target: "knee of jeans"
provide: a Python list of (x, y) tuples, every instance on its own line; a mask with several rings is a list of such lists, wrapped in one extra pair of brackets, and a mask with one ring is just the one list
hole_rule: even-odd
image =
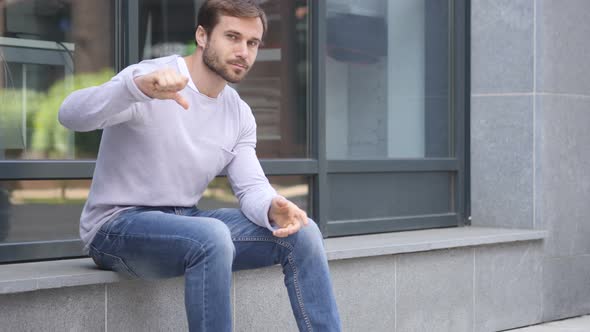
[(300, 252), (302, 251), (306, 253), (306, 255), (321, 254), (325, 254), (323, 242), (323, 238), (318, 226), (313, 220), (309, 219), (308, 225), (303, 227), (296, 233), (289, 237), (294, 237), (294, 250)]
[(229, 261), (233, 261), (235, 254), (235, 247), (232, 240), (229, 228), (220, 220), (213, 218), (209, 218), (206, 222), (210, 223), (207, 232), (207, 238), (205, 244), (205, 250), (207, 250), (208, 255), (215, 255), (216, 257), (229, 259)]

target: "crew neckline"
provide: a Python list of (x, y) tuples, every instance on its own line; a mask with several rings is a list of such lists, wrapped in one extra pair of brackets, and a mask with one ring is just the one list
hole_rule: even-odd
[(215, 101), (219, 99), (223, 94), (225, 90), (226, 87), (223, 88), (217, 96), (218, 97), (211, 97), (204, 94), (200, 92), (193, 81), (189, 71), (188, 66), (183, 56), (177, 55), (177, 62), (179, 69), (180, 73), (185, 76), (188, 77), (189, 80), (187, 85), (196, 92), (200, 95), (208, 99)]

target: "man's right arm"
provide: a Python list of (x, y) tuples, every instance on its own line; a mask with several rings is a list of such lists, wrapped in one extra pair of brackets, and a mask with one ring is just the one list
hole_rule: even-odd
[(148, 74), (138, 73), (137, 66), (131, 66), (121, 72), (108, 82), (102, 85), (79, 90), (74, 92), (67, 97), (62, 104), (59, 111), (59, 123), (72, 130), (79, 131), (89, 131), (103, 128), (130, 120), (133, 116), (133, 107), (135, 103), (149, 101), (153, 98), (174, 100), (184, 108), (188, 110), (188, 103), (178, 92), (186, 86), (189, 79), (168, 68), (154, 71)]
[(152, 99), (140, 91), (134, 82), (133, 77), (133, 73), (138, 67), (132, 66), (124, 70), (107, 82), (99, 86), (82, 89), (71, 93), (63, 102), (59, 111), (59, 119), (60, 123), (71, 130), (80, 131), (89, 131), (106, 127), (130, 120), (133, 112), (132, 105), (138, 102), (151, 100)]

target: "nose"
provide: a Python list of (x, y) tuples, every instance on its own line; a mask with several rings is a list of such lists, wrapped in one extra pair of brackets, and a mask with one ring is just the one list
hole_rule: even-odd
[(247, 42), (241, 42), (236, 45), (235, 52), (236, 56), (242, 58), (242, 59), (246, 59), (248, 56), (248, 47)]

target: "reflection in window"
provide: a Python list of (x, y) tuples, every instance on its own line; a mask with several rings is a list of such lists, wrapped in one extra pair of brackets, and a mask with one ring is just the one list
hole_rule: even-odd
[(57, 120), (58, 109), (65, 96), (76, 89), (102, 84), (114, 75), (113, 65), (114, 53), (114, 1), (65, 1), (24, 0), (0, 2), (0, 80), (0, 159), (83, 159), (96, 157), (100, 135), (99, 131), (88, 133), (74, 133), (62, 127)]
[(0, 243), (8, 243), (75, 239), (79, 239), (79, 223), (81, 211), (89, 193), (90, 180), (44, 180), (42, 181), (6, 181), (0, 182)]
[(407, 0), (391, 1), (371, 0), (363, 1), (327, 0), (326, 69), (327, 157), (331, 159), (371, 159), (449, 157), (453, 155), (451, 128), (453, 110), (450, 104), (450, 68), (449, 64), (450, 40), (449, 14), (452, 1), (436, 0)]
[[(268, 29), (266, 39), (257, 56), (257, 61), (244, 81), (234, 86), (246, 102), (250, 105), (256, 118), (258, 139), (257, 152), (261, 158), (290, 158), (307, 156), (307, 112), (308, 42), (307, 33), (308, 29), (307, 0), (282, 1), (278, 0), (268, 0), (260, 2), (268, 17)], [(173, 54), (186, 55), (191, 54), (195, 49), (194, 36), (197, 12), (203, 2), (202, 0), (191, 1), (177, 0), (145, 0), (140, 2), (140, 59), (149, 59)]]

